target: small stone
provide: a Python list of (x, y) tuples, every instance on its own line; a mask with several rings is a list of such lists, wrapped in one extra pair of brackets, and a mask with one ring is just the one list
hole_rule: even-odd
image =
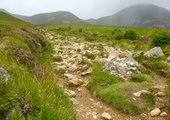
[(144, 118), (148, 115), (144, 113), (143, 112), (140, 116)]
[(82, 92), (83, 90), (81, 88), (77, 88), (78, 92)]
[(81, 76), (85, 76), (91, 74), (92, 72), (92, 68), (89, 68), (88, 70), (82, 73), (81, 72)]
[(95, 120), (99, 118), (95, 115), (93, 115), (93, 117)]
[(166, 117), (168, 114), (165, 112), (163, 112), (159, 115), (162, 117)]
[(69, 99), (71, 100), (74, 105), (78, 105), (80, 103), (74, 98)]
[(109, 113), (104, 112), (103, 114), (102, 112), (102, 116), (104, 119), (111, 120), (112, 117), (111, 117)]
[(153, 86), (153, 89), (157, 91), (165, 91), (165, 86), (159, 85), (155, 86)]
[(132, 94), (136, 97), (141, 97), (139, 96), (144, 93), (148, 93), (150, 92), (146, 90), (142, 90), (134, 93)]
[(164, 97), (166, 95), (165, 92), (158, 92), (156, 95), (159, 97)]
[(88, 115), (88, 116), (92, 114), (89, 112), (87, 112), (86, 115)]
[(64, 76), (70, 79), (73, 79), (75, 77), (71, 74), (64, 74)]
[(67, 90), (66, 88), (65, 93), (70, 97), (75, 97), (76, 95), (77, 94), (73, 91), (71, 90)]
[(77, 86), (81, 85), (83, 82), (81, 79), (73, 79), (68, 82), (70, 83)]
[(158, 116), (161, 112), (162, 111), (158, 108), (156, 108), (150, 112), (151, 117)]

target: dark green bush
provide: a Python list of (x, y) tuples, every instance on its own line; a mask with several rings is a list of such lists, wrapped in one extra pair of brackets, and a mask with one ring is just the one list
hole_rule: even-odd
[(124, 38), (123, 32), (121, 30), (117, 29), (116, 29), (112, 31), (113, 38), (116, 40), (120, 40)]
[(131, 30), (127, 30), (124, 34), (124, 38), (127, 39), (132, 40), (136, 40), (137, 39), (137, 35), (135, 31)]
[(82, 32), (83, 31), (81, 27), (79, 30), (79, 32)]
[(152, 47), (155, 46), (165, 47), (166, 46), (170, 43), (170, 32), (168, 30), (164, 29), (160, 29), (158, 30), (157, 30), (153, 32), (151, 37), (152, 41)]

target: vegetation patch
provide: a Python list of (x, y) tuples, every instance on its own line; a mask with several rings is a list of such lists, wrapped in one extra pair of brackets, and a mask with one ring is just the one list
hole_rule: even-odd
[[(140, 83), (128, 82), (124, 82), (122, 78), (119, 77), (114, 75), (110, 75), (110, 74), (104, 71), (103, 71), (101, 63), (95, 63), (94, 67), (93, 68), (92, 76), (91, 80), (88, 84), (87, 88), (93, 92), (96, 93), (97, 97), (101, 98), (101, 99), (110, 104), (118, 109), (131, 114), (138, 114), (142, 112), (147, 106), (148, 108), (148, 101), (143, 100), (144, 102), (143, 106), (141, 106), (141, 102), (137, 103), (133, 101), (133, 92), (140, 91), (138, 90), (142, 89), (142, 84)], [(126, 90), (124, 89), (127, 88)], [(147, 98), (142, 98), (145, 99)]]
[(56, 79), (53, 73), (52, 66), (52, 57), (53, 51), (51, 45), (46, 41), (43, 38), (36, 30), (33, 26), (14, 18), (10, 16), (6, 16), (6, 14), (3, 14), (8, 20), (4, 21), (5, 17), (2, 16), (3, 20), (0, 19), (0, 46), (4, 45), (0, 49), (0, 67), (2, 67), (8, 72), (10, 76), (10, 80), (6, 83), (0, 79), (0, 119), (4, 120), (8, 117), (11, 119), (19, 120), (20, 119), (52, 120), (57, 119), (76, 119), (76, 117), (72, 107), (71, 103), (63, 91), (58, 88)]

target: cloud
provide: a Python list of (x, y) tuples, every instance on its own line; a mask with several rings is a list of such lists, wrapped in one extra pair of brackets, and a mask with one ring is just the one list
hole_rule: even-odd
[(170, 6), (169, 5), (170, 1), (168, 0), (31, 0), (27, 1), (21, 0), (0, 0), (0, 8), (6, 9), (8, 11), (15, 14), (28, 15), (33, 15), (39, 13), (51, 12), (60, 11), (69, 11), (81, 18), (83, 19), (92, 18), (97, 18), (109, 15), (113, 15), (115, 13), (129, 6), (137, 4), (146, 3), (157, 5), (165, 8), (170, 10)]

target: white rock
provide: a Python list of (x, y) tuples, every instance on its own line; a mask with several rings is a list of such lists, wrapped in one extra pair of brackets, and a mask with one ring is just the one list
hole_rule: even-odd
[(132, 94), (136, 97), (141, 97), (139, 96), (144, 93), (148, 93), (150, 92), (146, 90), (142, 90), (134, 93)]
[(75, 92), (71, 90), (67, 90), (66, 88), (65, 93), (70, 97), (75, 97), (76, 96), (76, 92)]
[(102, 112), (102, 116), (104, 119), (111, 120), (112, 117), (111, 116), (109, 113), (104, 112), (103, 114)]
[(78, 105), (79, 103), (75, 98), (71, 98), (70, 100), (70, 102), (71, 100), (74, 105)]
[(164, 97), (166, 95), (165, 92), (158, 92), (156, 95), (159, 97)]
[(69, 80), (69, 84), (70, 83), (77, 86), (81, 85), (83, 82), (81, 79), (71, 79), (73, 80)]
[(88, 70), (82, 73), (81, 72), (81, 76), (85, 76), (91, 74), (92, 72), (92, 68), (89, 68)]
[(64, 74), (64, 76), (70, 79), (76, 78), (71, 74)]
[(166, 117), (168, 114), (165, 112), (163, 112), (159, 115), (162, 117)]
[(152, 117), (157, 116), (161, 113), (161, 110), (158, 108), (156, 108), (150, 112), (150, 114)]
[(93, 115), (93, 117), (95, 120), (99, 118), (95, 115)]

